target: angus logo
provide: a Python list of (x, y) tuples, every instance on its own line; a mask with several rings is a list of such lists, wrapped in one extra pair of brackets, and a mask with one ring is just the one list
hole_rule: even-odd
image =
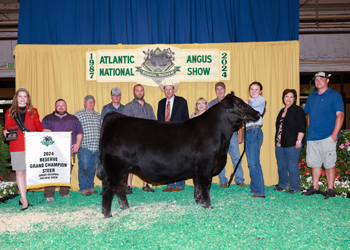
[(140, 74), (146, 77), (150, 78), (158, 84), (164, 80), (162, 79), (175, 75), (177, 71), (180, 71), (180, 66), (177, 67), (173, 62), (175, 59), (175, 52), (172, 51), (171, 48), (161, 50), (158, 46), (155, 50), (151, 49), (142, 52), (145, 54), (144, 59), (145, 61), (140, 65), (143, 67), (136, 67), (136, 72), (140, 72)]
[(42, 144), (48, 147), (48, 146), (53, 144), (55, 142), (53, 141), (51, 136), (45, 136), (43, 140), (41, 141), (41, 145)]

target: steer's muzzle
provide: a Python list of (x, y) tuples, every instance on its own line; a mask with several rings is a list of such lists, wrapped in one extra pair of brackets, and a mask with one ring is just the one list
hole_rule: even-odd
[(261, 116), (261, 114), (260, 113), (249, 106), (247, 107), (248, 109), (245, 115), (244, 116), (244, 120), (247, 122), (255, 122), (259, 120)]

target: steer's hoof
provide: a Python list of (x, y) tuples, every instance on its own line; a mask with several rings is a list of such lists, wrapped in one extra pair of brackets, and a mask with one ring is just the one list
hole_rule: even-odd
[(108, 218), (112, 217), (112, 214), (111, 213), (107, 215), (104, 215), (104, 218)]
[(203, 205), (204, 208), (207, 208), (212, 209), (214, 207), (211, 205)]
[(197, 204), (200, 204), (201, 203), (201, 199), (199, 198), (197, 198), (193, 197)]
[(125, 206), (121, 206), (119, 207), (123, 210), (130, 209), (130, 206), (127, 206), (123, 205)]

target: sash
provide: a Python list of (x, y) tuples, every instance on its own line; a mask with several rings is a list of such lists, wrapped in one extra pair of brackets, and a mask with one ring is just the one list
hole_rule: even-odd
[(15, 115), (13, 115), (14, 120), (18, 126), (20, 130), (24, 133), (25, 132), (31, 132), (26, 126), (20, 118), (19, 119), (18, 112), (16, 111)]

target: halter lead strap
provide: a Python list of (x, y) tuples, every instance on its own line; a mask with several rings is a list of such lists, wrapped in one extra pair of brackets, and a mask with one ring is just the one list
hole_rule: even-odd
[(238, 165), (239, 165), (246, 150), (246, 125), (245, 121), (243, 122), (244, 126), (244, 150), (240, 157), (239, 161), (237, 162), (236, 167), (235, 167), (233, 172), (230, 177), (228, 184), (228, 187), (230, 187), (231, 183), (238, 167)]

